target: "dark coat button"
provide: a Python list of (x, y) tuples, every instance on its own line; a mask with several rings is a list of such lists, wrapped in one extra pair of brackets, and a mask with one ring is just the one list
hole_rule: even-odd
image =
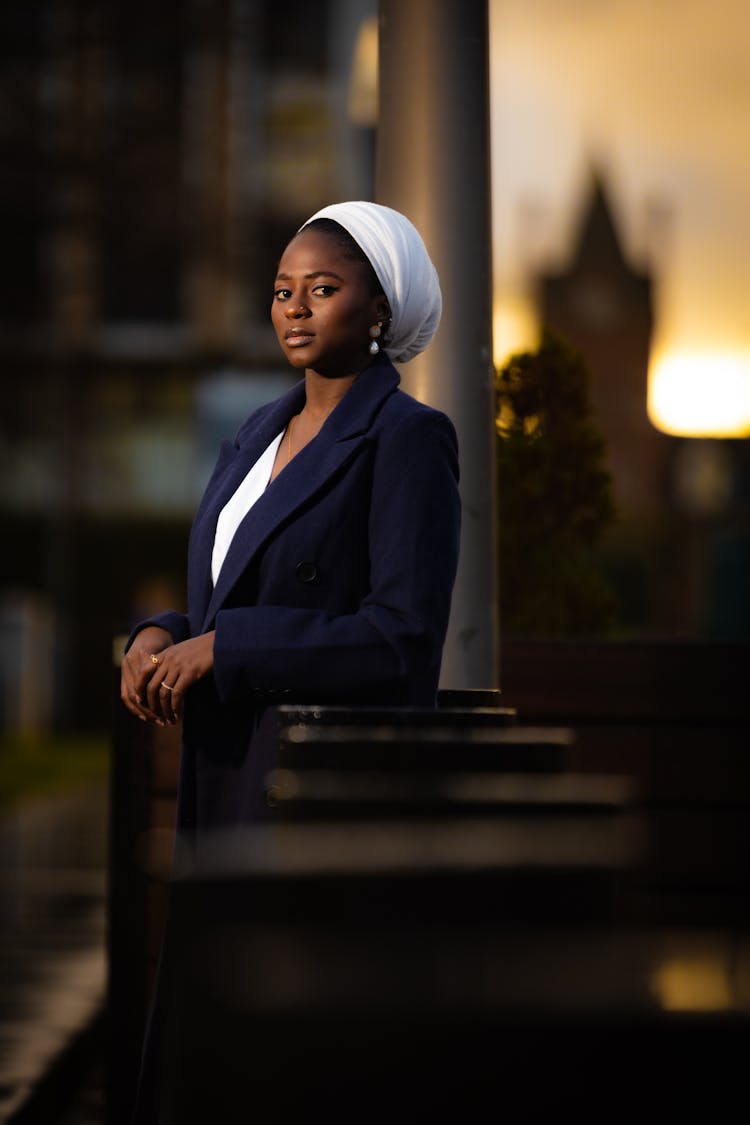
[(317, 569), (314, 563), (309, 561), (302, 561), (296, 565), (296, 575), (301, 582), (308, 583), (315, 581), (317, 577)]

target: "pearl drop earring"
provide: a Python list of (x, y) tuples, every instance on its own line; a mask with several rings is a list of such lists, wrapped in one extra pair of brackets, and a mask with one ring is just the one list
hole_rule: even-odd
[(382, 322), (378, 322), (377, 325), (370, 326), (369, 333), (371, 338), (371, 342), (369, 346), (369, 351), (371, 355), (375, 356), (380, 352), (380, 347), (377, 341), (381, 335), (382, 327)]

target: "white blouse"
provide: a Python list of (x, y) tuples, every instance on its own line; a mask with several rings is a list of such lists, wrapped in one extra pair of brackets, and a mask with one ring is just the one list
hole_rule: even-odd
[(222, 566), (234, 536), (242, 520), (263, 493), (269, 482), (276, 455), (283, 435), (283, 430), (270, 444), (257, 460), (221, 511), (218, 518), (212, 556), (212, 579), (215, 587)]

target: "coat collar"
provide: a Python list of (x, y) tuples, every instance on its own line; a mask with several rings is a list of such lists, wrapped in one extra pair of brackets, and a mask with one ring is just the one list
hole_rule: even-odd
[(311, 501), (328, 480), (356, 455), (385, 401), (398, 387), (399, 375), (387, 358), (379, 357), (357, 379), (326, 421), (315, 439), (302, 449), (269, 485), (239, 526), (227, 554), (215, 588), (211, 592), (210, 569), (216, 523), (219, 513), (257, 459), (304, 404), (304, 383), (300, 383), (257, 415), (257, 421), (241, 432), (238, 446), (232, 448), (226, 468), (214, 476), (200, 509), (194, 530), (193, 550), (196, 554), (190, 583), (191, 619), (203, 632), (211, 627), (216, 614), (260, 547), (296, 511)]

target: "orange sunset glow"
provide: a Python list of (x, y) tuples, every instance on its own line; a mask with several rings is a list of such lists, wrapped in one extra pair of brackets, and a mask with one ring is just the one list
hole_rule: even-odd
[(561, 268), (569, 254), (582, 200), (593, 168), (604, 175), (625, 254), (635, 266), (649, 271), (654, 280), (655, 321), (646, 410), (652, 423), (666, 433), (684, 436), (746, 436), (750, 434), (750, 267), (746, 256), (750, 240), (750, 153), (745, 134), (750, 105), (750, 26), (743, 0), (680, 0), (580, 3), (573, 0), (491, 0), (496, 359), (501, 362), (509, 352), (528, 345), (536, 314), (531, 282), (540, 271)]

